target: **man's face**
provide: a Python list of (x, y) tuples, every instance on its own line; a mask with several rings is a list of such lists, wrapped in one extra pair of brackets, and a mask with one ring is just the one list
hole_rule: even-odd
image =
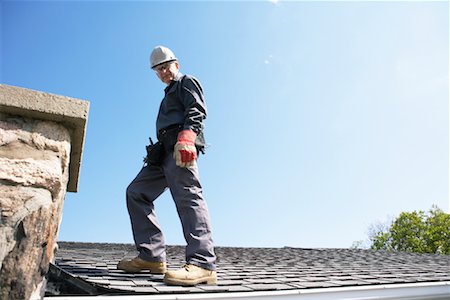
[(173, 61), (171, 62), (167, 62), (162, 64), (158, 66), (153, 69), (156, 73), (159, 79), (163, 82), (168, 85), (170, 84), (171, 80), (173, 80), (177, 74), (179, 69), (179, 66), (177, 61)]

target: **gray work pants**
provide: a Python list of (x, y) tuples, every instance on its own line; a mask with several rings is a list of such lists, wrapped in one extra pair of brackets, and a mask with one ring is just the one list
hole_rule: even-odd
[(177, 167), (171, 153), (167, 153), (161, 167), (151, 166), (145, 166), (128, 186), (126, 195), (128, 211), (130, 216), (134, 239), (140, 258), (149, 261), (166, 261), (165, 244), (163, 234), (157, 220), (153, 203), (168, 187), (173, 198), (182, 224), (184, 236), (187, 243), (186, 252), (186, 262), (214, 271), (216, 258), (214, 251), (209, 215), (205, 200), (203, 199), (197, 164), (188, 168)]

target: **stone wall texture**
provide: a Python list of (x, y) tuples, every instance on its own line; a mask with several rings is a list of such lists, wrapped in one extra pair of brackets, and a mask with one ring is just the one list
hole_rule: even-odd
[(0, 299), (15, 300), (43, 299), (46, 285), (45, 276), (53, 259), (66, 191), (76, 192), (78, 188), (78, 181), (89, 107), (88, 101), (8, 85), (0, 84)]
[(69, 179), (67, 191), (72, 192), (77, 192), (80, 168), (89, 109), (89, 103), (88, 101), (42, 92), (9, 85), (0, 84), (0, 112), (6, 114), (20, 116), (34, 119), (52, 121), (61, 124), (66, 128), (70, 129), (71, 141), (71, 151), (69, 167)]
[(28, 118), (0, 113), (0, 205), (1, 209), (0, 222), (0, 299), (38, 299), (42, 297), (45, 290), (45, 281), (44, 276), (48, 269), (49, 262), (53, 261), (56, 242), (69, 175), (69, 169), (71, 138), (70, 131), (59, 123)]

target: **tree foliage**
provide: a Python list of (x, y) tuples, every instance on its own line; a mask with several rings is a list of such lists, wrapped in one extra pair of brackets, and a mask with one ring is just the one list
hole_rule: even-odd
[(388, 226), (382, 226), (380, 225), (372, 227), (369, 234), (369, 238), (371, 243), (371, 249), (378, 250), (397, 251), (401, 251), (423, 253), (450, 254), (450, 214), (446, 214), (435, 205), (426, 213), (422, 211), (403, 212)]

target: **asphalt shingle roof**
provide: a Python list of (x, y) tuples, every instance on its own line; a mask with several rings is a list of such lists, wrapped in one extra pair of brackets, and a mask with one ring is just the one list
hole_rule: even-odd
[[(216, 247), (218, 259), (218, 284), (214, 286), (204, 285), (189, 287), (168, 286), (164, 284), (162, 275), (152, 275), (145, 272), (133, 274), (128, 274), (116, 269), (117, 262), (124, 258), (132, 258), (138, 255), (133, 245), (125, 244), (77, 243), (58, 242), (59, 249), (56, 255), (55, 265), (72, 277), (79, 279), (105, 293), (124, 292), (132, 294), (136, 293), (155, 294), (180, 293), (239, 292), (292, 290), (318, 288), (360, 286), (406, 283), (439, 282), (450, 282), (450, 255), (399, 253), (354, 249), (321, 249), (283, 248), (244, 248)], [(168, 268), (178, 268), (184, 265), (184, 246), (167, 246)]]

